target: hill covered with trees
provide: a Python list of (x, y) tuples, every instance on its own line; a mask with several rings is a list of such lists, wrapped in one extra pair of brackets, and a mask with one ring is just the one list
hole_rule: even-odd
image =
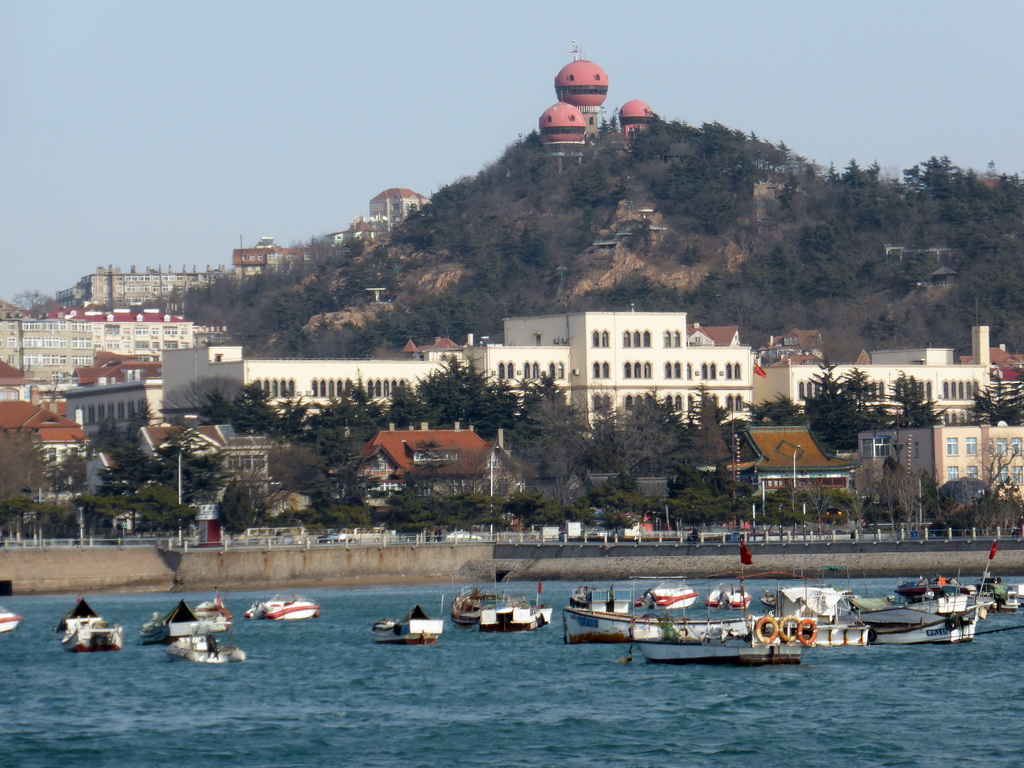
[[(408, 340), (478, 333), (500, 339), (501, 317), (571, 310), (685, 310), (696, 322), (740, 325), (744, 342), (759, 345), (771, 334), (793, 327), (821, 328), (831, 360), (852, 360), (861, 349), (929, 345), (968, 348), (970, 324), (992, 325), (994, 338), (1017, 350), (1024, 345), (1024, 325), (1017, 308), (1023, 281), (1014, 268), (1021, 262), (1024, 185), (1017, 176), (959, 168), (947, 158), (931, 158), (903, 172), (902, 178), (887, 178), (877, 164), (865, 167), (852, 160), (842, 169), (817, 167), (789, 149), (714, 123), (697, 127), (658, 120), (626, 147), (607, 134), (586, 147), (579, 164), (550, 157), (534, 133), (509, 146), (499, 159), (479, 173), (447, 185), (385, 241), (341, 248), (310, 238), (310, 263), (242, 281), (224, 281), (190, 299), (189, 314), (198, 322), (227, 326), (253, 353), (286, 356), (359, 356), (392, 353)], [(371, 304), (367, 287), (386, 287), (387, 304)]]

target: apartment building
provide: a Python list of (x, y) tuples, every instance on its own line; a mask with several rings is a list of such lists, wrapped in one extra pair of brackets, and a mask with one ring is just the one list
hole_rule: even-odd
[(138, 272), (134, 265), (126, 272), (114, 267), (98, 267), (96, 272), (83, 276), (73, 287), (56, 292), (56, 299), (65, 307), (79, 307), (90, 304), (108, 307), (123, 307), (145, 305), (172, 298), (188, 290), (206, 287), (231, 273), (225, 266), (211, 268), (208, 264), (205, 271), (199, 271), (194, 265), (189, 271), (184, 264), (180, 270), (175, 270), (170, 265), (165, 272), (162, 267), (147, 267)]

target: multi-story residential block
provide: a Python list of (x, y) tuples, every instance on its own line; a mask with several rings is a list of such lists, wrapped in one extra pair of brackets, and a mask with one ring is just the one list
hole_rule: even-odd
[(114, 353), (118, 355), (132, 355), (140, 362), (159, 361), (163, 351), (193, 347), (193, 323), (181, 317), (162, 313), (152, 309), (137, 310), (116, 309), (108, 312), (89, 310), (71, 309), (52, 312), (50, 318), (78, 324), (85, 323), (91, 330), (94, 350)]
[(1022, 490), (1024, 485), (1024, 427), (999, 425), (947, 425), (924, 428), (878, 430), (859, 433), (860, 457), (868, 467), (891, 459), (912, 472), (924, 471), (940, 485), (966, 478), (980, 481), (986, 486), (997, 484), (1014, 486)]
[[(895, 383), (902, 376), (912, 377), (923, 386), (925, 397), (934, 401), (947, 424), (965, 424), (969, 419), (975, 395), (989, 385), (991, 378), (989, 331), (987, 325), (972, 328), (973, 363), (955, 362), (953, 350), (935, 348), (871, 351), (868, 361), (835, 366), (834, 376), (841, 377), (855, 370), (862, 372), (875, 384), (878, 402), (882, 403), (892, 394)], [(817, 378), (821, 373), (820, 361), (799, 361), (789, 358), (763, 368), (765, 376), (755, 379), (755, 401), (761, 402), (773, 399), (781, 394), (802, 406), (815, 391)]]
[(274, 270), (286, 265), (303, 261), (307, 259), (309, 254), (302, 248), (286, 248), (275, 244), (272, 237), (263, 237), (256, 246), (247, 248), (241, 247), (233, 250), (232, 257), (232, 263), (236, 275), (242, 277), (260, 273), (265, 270)]
[(75, 387), (64, 392), (67, 412), (72, 415), (91, 439), (104, 426), (112, 426), (122, 430), (128, 427), (160, 423), (163, 405), (163, 393), (160, 362), (144, 362), (131, 358), (113, 356), (108, 353), (100, 353), (97, 357), (97, 366), (76, 369), (74, 376)]
[(413, 212), (421, 209), (430, 199), (407, 188), (389, 188), (374, 196), (369, 203), (369, 216), (367, 221), (371, 226), (387, 232)]
[(24, 316), (0, 321), (3, 328), (2, 353), (3, 360), (29, 377), (42, 380), (52, 385), (69, 386), (75, 367), (92, 365), (95, 351), (94, 330), (92, 324), (80, 317), (56, 317), (37, 318)]
[(147, 268), (139, 272), (133, 265), (127, 273), (116, 267), (98, 267), (96, 272), (82, 277), (75, 286), (57, 292), (56, 300), (66, 307), (79, 307), (90, 304), (111, 308), (144, 305), (166, 300), (172, 303), (187, 290), (206, 287), (231, 273), (225, 266), (211, 268), (208, 264), (205, 271), (200, 271), (194, 266), (189, 271), (184, 264), (179, 272), (169, 265), (166, 272), (161, 267)]

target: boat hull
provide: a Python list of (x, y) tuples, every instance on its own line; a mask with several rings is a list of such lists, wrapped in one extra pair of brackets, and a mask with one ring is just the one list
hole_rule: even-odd
[(704, 640), (660, 640), (640, 641), (635, 644), (649, 663), (677, 664), (726, 664), (744, 666), (787, 664), (800, 664), (802, 647), (798, 644), (790, 645), (776, 644), (764, 645), (744, 641), (738, 638), (729, 638), (717, 640), (708, 638)]
[(546, 607), (522, 606), (508, 606), (500, 608), (487, 608), (481, 611), (479, 621), (480, 632), (502, 633), (511, 632), (533, 631), (550, 623), (551, 609)]
[(217, 664), (242, 662), (246, 660), (246, 655), (244, 651), (231, 645), (220, 646), (211, 649), (204, 636), (191, 636), (184, 638), (179, 638), (169, 645), (166, 652), (170, 661), (186, 661), (194, 663)]
[(123, 631), (121, 627), (92, 628), (88, 626), (69, 630), (61, 641), (64, 651), (79, 653), (90, 652), (120, 651), (123, 644)]
[[(662, 638), (664, 617), (649, 614), (640, 616), (586, 610), (566, 606), (563, 610), (564, 641), (568, 644), (595, 643), (623, 643), (644, 640), (656, 640)], [(676, 631), (688, 638), (701, 638), (712, 632), (748, 632), (747, 620), (741, 619), (708, 622), (704, 621), (670, 620)]]
[(18, 625), (23, 618), (11, 613), (0, 613), (0, 633), (3, 633), (13, 631)]

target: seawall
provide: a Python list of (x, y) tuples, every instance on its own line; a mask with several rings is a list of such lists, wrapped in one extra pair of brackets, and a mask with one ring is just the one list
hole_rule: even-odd
[[(0, 583), (10, 581), (14, 594), (29, 594), (128, 591), (144, 592), (258, 589), (404, 582), (526, 580), (611, 581), (632, 577), (685, 576), (699, 579), (737, 571), (740, 565), (736, 544), (533, 543), (505, 544), (461, 543), (454, 544), (357, 546), (326, 546), (310, 548), (171, 550), (143, 547), (117, 547), (33, 549), (0, 549)], [(993, 575), (1024, 577), (1024, 544), (1016, 540), (1001, 540), (996, 560), (989, 561), (990, 540), (939, 542), (875, 542), (753, 543), (748, 546), (755, 563), (745, 569), (748, 575), (781, 571), (819, 578), (826, 569), (841, 569), (852, 577), (943, 575), (973, 578), (990, 565)]]

